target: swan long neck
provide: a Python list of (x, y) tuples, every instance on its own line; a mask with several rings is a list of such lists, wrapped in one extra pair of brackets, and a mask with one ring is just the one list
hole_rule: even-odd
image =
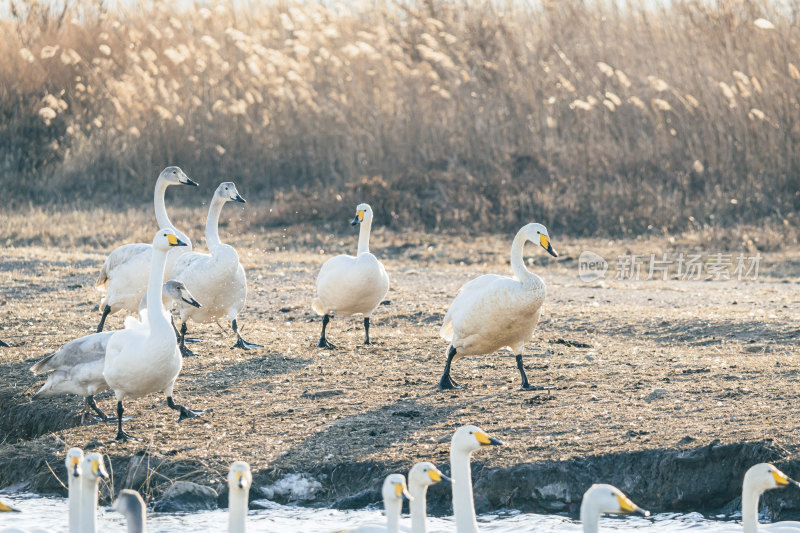
[(156, 184), (154, 191), (154, 206), (156, 219), (159, 226), (159, 228), (165, 228), (174, 229), (174, 227), (170, 221), (167, 214), (165, 204), (165, 193), (168, 185), (164, 180), (159, 179)]
[(228, 529), (229, 533), (245, 533), (246, 527), (246, 519), (248, 507), (248, 495), (246, 490), (231, 490), (229, 493), (229, 525)]
[(454, 514), (457, 533), (476, 533), (478, 528), (475, 514), (470, 464), (470, 455), (460, 451), (451, 449), (451, 461), (452, 495)]
[(207, 246), (210, 252), (221, 243), (218, 232), (219, 220), (222, 209), (226, 201), (223, 199), (215, 196), (210, 205), (207, 219), (205, 233)]
[(369, 253), (369, 242), (370, 236), (372, 219), (366, 219), (361, 222), (360, 227), (359, 233), (358, 248), (357, 254), (360, 255), (364, 253)]
[(81, 490), (81, 495), (80, 500), (81, 504), (80, 523), (80, 529), (81, 533), (95, 533), (97, 529), (96, 518), (96, 512), (98, 496), (98, 479), (90, 479), (85, 475), (80, 478)]
[(761, 493), (748, 483), (744, 483), (742, 494), (742, 519), (743, 533), (756, 533), (758, 530), (758, 504)]
[(581, 506), (580, 513), (580, 517), (583, 533), (598, 533), (599, 520), (601, 515), (590, 502), (584, 502)]
[(411, 533), (427, 533), (426, 524), (426, 504), (427, 486), (422, 484), (415, 484), (409, 485), (409, 492), (413, 499), (410, 503), (411, 527)]
[(80, 522), (82, 509), (81, 503), (81, 478), (73, 476), (72, 472), (68, 472), (68, 500), (69, 512), (69, 533), (81, 533), (81, 526)]
[(154, 247), (152, 251), (151, 266), (149, 277), (147, 292), (148, 312), (148, 321), (151, 331), (155, 331), (157, 327), (165, 326), (171, 329), (171, 326), (164, 316), (162, 300), (162, 286), (165, 269), (167, 253)]
[(524, 246), (528, 239), (521, 230), (520, 232), (518, 232), (513, 241), (511, 251), (511, 265), (513, 273), (519, 281), (524, 282), (531, 278), (534, 275), (529, 271), (525, 265), (523, 256)]
[(130, 513), (126, 516), (127, 524), (127, 533), (144, 533), (145, 529), (145, 509), (142, 507)]
[(402, 501), (389, 501), (385, 500), (384, 503), (387, 521), (387, 533), (399, 533), (399, 525), (402, 508)]

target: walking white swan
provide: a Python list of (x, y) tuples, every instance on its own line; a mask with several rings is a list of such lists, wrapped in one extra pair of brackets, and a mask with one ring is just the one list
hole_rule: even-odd
[(460, 388), (449, 375), (452, 362), (464, 356), (489, 354), (504, 347), (509, 347), (516, 355), (516, 363), (522, 379), (520, 390), (534, 390), (542, 388), (529, 384), (523, 365), (522, 352), (525, 343), (532, 338), (534, 329), (538, 322), (546, 291), (544, 282), (526, 268), (523, 257), (523, 248), (527, 241), (536, 242), (553, 256), (558, 257), (551, 245), (547, 230), (542, 224), (533, 223), (522, 227), (514, 238), (511, 250), (511, 266), (514, 274), (513, 278), (491, 274), (481, 276), (463, 285), (446, 313), (440, 333), (442, 337), (450, 342), (445, 367), (439, 383), (439, 390)]
[[(147, 274), (150, 261), (151, 248), (149, 244), (136, 243), (123, 245), (113, 250), (106, 259), (96, 282), (97, 289), (104, 293), (100, 305), (102, 315), (96, 331), (102, 332), (107, 316), (122, 310), (126, 310), (132, 313), (136, 312), (147, 285)], [(166, 272), (169, 273), (174, 263), (180, 254), (191, 250), (191, 240), (175, 228), (168, 218), (165, 206), (165, 193), (168, 186), (175, 185), (185, 185), (198, 186), (179, 167), (171, 166), (164, 169), (157, 179), (154, 191), (154, 205), (156, 218), (159, 228), (172, 230), (187, 246), (182, 250), (174, 250), (169, 254)]]
[[(147, 314), (147, 328), (126, 329), (115, 333), (108, 339), (103, 374), (108, 385), (114, 391), (117, 402), (117, 415), (118, 429), (116, 440), (132, 439), (122, 429), (124, 400), (136, 398), (152, 393), (164, 391), (168, 406), (180, 412), (179, 420), (200, 415), (204, 411), (193, 411), (175, 403), (172, 398), (174, 385), (182, 366), (182, 359), (169, 317), (161, 305), (161, 289), (167, 253), (172, 246), (186, 246), (171, 230), (161, 229), (154, 237), (152, 247), (152, 259), (147, 289), (147, 299), (151, 304)], [(160, 302), (156, 307), (151, 302)]]
[(386, 477), (382, 486), (382, 493), (386, 518), (386, 524), (371, 524), (338, 530), (334, 533), (399, 533), (403, 498), (407, 498), (410, 502), (412, 498), (409, 493), (405, 478), (402, 474), (391, 474)]
[(368, 204), (362, 203), (356, 207), (356, 216), (351, 225), (360, 225), (357, 256), (339, 255), (329, 259), (321, 267), (317, 280), (317, 296), (312, 303), (313, 310), (323, 316), (322, 331), (317, 347), (324, 348), (336, 348), (326, 337), (326, 329), (332, 312), (346, 317), (362, 313), (364, 317), (365, 340), (364, 344), (369, 345), (370, 317), (389, 291), (389, 278), (382, 264), (369, 250), (369, 242), (373, 212)]
[(635, 504), (616, 487), (606, 484), (594, 484), (586, 491), (581, 502), (580, 517), (584, 533), (597, 533), (600, 516), (605, 513), (636, 513), (646, 517), (650, 515), (649, 511), (643, 510)]
[(122, 489), (113, 503), (112, 508), (125, 516), (127, 527), (127, 533), (144, 533), (146, 526), (146, 510), (144, 502), (138, 492), (128, 489)]
[(246, 342), (241, 336), (238, 330), (237, 316), (244, 305), (247, 291), (246, 275), (236, 251), (233, 247), (220, 241), (218, 229), (220, 215), (224, 204), (231, 201), (245, 203), (232, 182), (223, 182), (217, 188), (212, 198), (206, 223), (206, 241), (210, 254), (191, 252), (183, 255), (176, 261), (170, 276), (182, 281), (203, 305), (202, 309), (185, 307), (180, 310), (181, 329), (180, 334), (180, 351), (185, 356), (194, 355), (185, 345), (185, 338), (188, 320), (202, 323), (211, 322), (224, 318), (231, 322), (232, 328), (237, 337), (237, 341), (233, 348), (250, 349), (260, 348), (263, 346)]
[[(92, 334), (70, 341), (55, 352), (43, 358), (31, 367), (31, 371), (37, 375), (49, 373), (46, 381), (33, 398), (40, 398), (68, 394), (86, 396), (86, 405), (104, 421), (111, 421), (114, 417), (108, 417), (97, 405), (94, 396), (109, 389), (103, 374), (105, 355), (108, 341), (115, 332), (108, 331)], [(181, 282), (170, 280), (163, 284), (164, 298), (170, 306), (176, 301), (181, 301), (194, 306), (200, 305)], [(140, 321), (126, 320), (126, 328), (148, 328), (147, 323)], [(82, 422), (86, 422), (87, 409), (82, 416)]]
[(452, 494), (453, 507), (457, 533), (476, 533), (478, 529), (474, 507), (470, 460), (472, 453), (484, 447), (494, 445), (503, 445), (500, 441), (490, 437), (481, 429), (473, 425), (467, 425), (458, 429), (452, 436), (450, 454)]
[(450, 481), (448, 477), (443, 474), (430, 462), (422, 462), (414, 465), (409, 472), (408, 479), (408, 483), (409, 493), (411, 497), (409, 505), (411, 518), (411, 533), (427, 533), (426, 520), (427, 516), (426, 499), (428, 487), (443, 480)]
[(229, 496), (228, 497), (229, 533), (245, 533), (248, 507), (249, 490), (252, 484), (252, 476), (248, 463), (241, 461), (236, 461), (231, 464), (228, 479)]
[(786, 487), (792, 485), (800, 488), (800, 483), (792, 479), (772, 465), (767, 463), (761, 463), (753, 466), (746, 472), (743, 482), (742, 497), (742, 519), (743, 533), (756, 533), (760, 531), (767, 531), (773, 533), (800, 533), (800, 522), (794, 521), (785, 521), (758, 525), (758, 507), (760, 496), (767, 490)]

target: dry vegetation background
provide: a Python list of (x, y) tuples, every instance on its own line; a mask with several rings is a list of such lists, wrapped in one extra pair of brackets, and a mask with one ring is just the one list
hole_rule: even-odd
[(166, 164), (178, 164), (204, 185), (233, 178), (247, 197), (265, 202), (255, 223), (271, 225), (322, 221), (366, 199), (394, 228), (512, 230), (535, 218), (558, 232), (589, 235), (691, 230), (705, 225), (770, 224), (795, 241), (798, 233), (800, 110), (800, 3), (789, 1), (578, 2), (373, 1), (350, 6), (320, 2), (245, 2), (246, 10), (208, 3), (177, 7), (165, 2), (107, 11), (96, 3), (77, 0), (62, 11), (49, 2), (11, 2), (9, 16), (0, 22), (0, 170), (5, 198), (12, 204), (67, 204), (70, 208), (101, 199), (112, 207), (141, 206), (149, 201), (155, 176)]

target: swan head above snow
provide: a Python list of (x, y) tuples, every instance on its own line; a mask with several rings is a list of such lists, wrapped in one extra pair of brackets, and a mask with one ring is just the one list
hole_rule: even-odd
[(520, 231), (527, 239), (538, 244), (554, 257), (559, 257), (552, 247), (547, 229), (544, 225), (537, 223), (530, 223), (523, 227)]
[(167, 229), (161, 229), (156, 234), (152, 242), (153, 249), (164, 251), (170, 250), (169, 248), (177, 246), (187, 246), (187, 243), (178, 238), (174, 231)]
[(158, 180), (164, 182), (168, 185), (183, 185), (198, 186), (198, 184), (192, 180), (177, 166), (168, 166), (159, 174)]
[(429, 462), (421, 462), (414, 465), (409, 472), (408, 483), (411, 486), (418, 486), (427, 487), (440, 482), (443, 480), (447, 481), (451, 481), (450, 479), (439, 471), (436, 466)]
[(20, 512), (19, 510), (8, 505), (0, 501), (0, 512)]
[(386, 477), (382, 487), (382, 495), (385, 502), (389, 502), (402, 504), (403, 497), (411, 502), (412, 498), (408, 491), (405, 478), (402, 474), (391, 474)]
[(68, 473), (71, 477), (79, 477), (81, 474), (81, 464), (83, 457), (83, 453), (81, 449), (77, 448), (70, 448), (67, 453), (65, 460), (65, 465), (67, 469)]
[(108, 479), (108, 474), (104, 465), (103, 458), (99, 453), (92, 452), (85, 455), (81, 463), (82, 471), (82, 475), (91, 481), (95, 481), (99, 479)]
[(454, 433), (451, 443), (451, 452), (456, 451), (468, 454), (487, 446), (496, 445), (502, 445), (502, 442), (489, 436), (481, 429), (473, 425), (467, 425), (460, 428)]
[(800, 483), (790, 478), (774, 466), (767, 463), (761, 463), (753, 466), (746, 472), (744, 479), (744, 487), (754, 490), (759, 494), (767, 490), (778, 488), (783, 488), (792, 485), (800, 487)]
[(642, 509), (632, 502), (627, 496), (614, 486), (606, 484), (594, 484), (585, 492), (581, 505), (581, 510), (582, 520), (585, 520), (584, 514), (592, 514), (598, 516), (604, 513), (622, 513), (624, 514), (635, 513), (645, 516), (649, 516), (650, 512)]
[(163, 284), (163, 292), (167, 295), (174, 301), (182, 301), (194, 307), (198, 308), (202, 307), (200, 303), (196, 301), (183, 282), (176, 280), (169, 280)]
[(356, 211), (356, 215), (354, 219), (351, 223), (351, 225), (357, 225), (363, 222), (371, 222), (373, 218), (373, 212), (370, 206), (366, 203), (362, 203), (357, 206)]
[(228, 477), (229, 490), (232, 492), (235, 490), (241, 490), (248, 492), (252, 482), (252, 476), (249, 465), (245, 462), (241, 461), (236, 461), (231, 464), (231, 466)]
[(222, 182), (218, 187), (215, 192), (215, 197), (220, 199), (226, 202), (231, 201), (242, 203), (246, 203), (245, 199), (239, 195), (235, 185), (233, 182)]

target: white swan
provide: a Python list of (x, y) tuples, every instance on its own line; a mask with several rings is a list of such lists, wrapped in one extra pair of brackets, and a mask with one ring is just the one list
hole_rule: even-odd
[[(179, 420), (200, 415), (203, 411), (193, 411), (181, 405), (175, 404), (172, 397), (174, 385), (182, 366), (182, 359), (169, 317), (161, 305), (155, 306), (151, 305), (147, 313), (147, 327), (127, 329), (114, 333), (108, 341), (103, 372), (107, 384), (114, 390), (117, 401), (117, 412), (118, 432), (115, 440), (127, 440), (132, 438), (122, 430), (124, 399), (141, 397), (148, 394), (163, 391), (166, 395), (168, 407), (180, 411)], [(161, 302), (161, 290), (167, 253), (172, 246), (186, 246), (171, 230), (161, 229), (154, 237), (152, 247), (152, 259), (147, 290), (148, 302)]]
[(645, 511), (637, 506), (617, 488), (607, 484), (594, 484), (586, 491), (581, 502), (580, 517), (584, 533), (597, 533), (599, 520), (603, 513), (637, 513), (646, 517), (650, 515), (649, 511)]
[(490, 437), (481, 429), (473, 425), (467, 425), (458, 429), (452, 437), (450, 453), (452, 494), (452, 499), (457, 533), (476, 533), (478, 529), (474, 507), (470, 462), (471, 454), (484, 447), (492, 445), (503, 445), (500, 441)]
[(81, 533), (81, 527), (80, 523), (81, 517), (81, 484), (83, 453), (81, 449), (72, 447), (68, 451), (65, 460), (65, 465), (67, 469), (68, 485), (68, 497), (69, 533)]
[(758, 505), (761, 494), (767, 490), (786, 487), (792, 485), (800, 487), (800, 483), (790, 478), (771, 464), (761, 463), (753, 466), (746, 472), (743, 483), (742, 498), (742, 519), (743, 533), (756, 533), (760, 530), (775, 533), (800, 533), (800, 522), (794, 521), (785, 521), (762, 525), (758, 525)]
[(382, 493), (386, 518), (386, 524), (371, 524), (338, 530), (334, 533), (399, 533), (403, 498), (407, 498), (410, 502), (412, 498), (409, 493), (405, 478), (402, 474), (390, 474), (385, 479), (382, 488)]
[(244, 533), (246, 530), (246, 521), (247, 517), (249, 492), (252, 482), (252, 477), (249, 466), (246, 462), (238, 461), (232, 463), (228, 477), (229, 496), (228, 497), (229, 533)]
[(444, 475), (430, 462), (422, 462), (414, 465), (409, 472), (408, 481), (409, 493), (411, 497), (410, 503), (411, 527), (411, 533), (427, 533), (426, 520), (427, 514), (426, 503), (426, 499), (428, 487), (443, 480), (450, 481), (450, 478)]
[(96, 523), (99, 479), (109, 479), (104, 465), (102, 456), (98, 453), (93, 452), (85, 455), (81, 462), (81, 473), (79, 477), (80, 483), (80, 528), (81, 533), (95, 533), (98, 527)]
[(206, 241), (210, 254), (191, 252), (183, 255), (176, 261), (170, 276), (182, 281), (203, 304), (202, 308), (185, 308), (180, 309), (181, 333), (180, 351), (185, 355), (195, 355), (184, 346), (188, 320), (202, 323), (215, 321), (223, 317), (231, 322), (232, 328), (237, 337), (237, 341), (233, 348), (254, 349), (262, 346), (246, 342), (238, 332), (237, 316), (245, 303), (247, 288), (245, 273), (235, 249), (231, 246), (221, 242), (218, 231), (219, 217), (224, 204), (231, 201), (245, 203), (232, 182), (222, 182), (213, 195), (206, 223)]
[(112, 505), (112, 509), (124, 515), (126, 519), (127, 529), (127, 533), (143, 533), (146, 528), (146, 510), (144, 502), (138, 492), (128, 489), (122, 489)]
[(339, 255), (329, 259), (321, 267), (317, 280), (317, 296), (312, 303), (313, 310), (323, 317), (322, 333), (318, 344), (319, 348), (336, 348), (327, 340), (326, 329), (332, 313), (347, 316), (364, 314), (365, 346), (370, 344), (369, 332), (371, 315), (384, 298), (389, 290), (389, 278), (382, 264), (369, 250), (369, 239), (374, 212), (368, 204), (362, 203), (356, 207), (356, 216), (351, 225), (360, 225), (357, 256)]
[(450, 342), (446, 363), (439, 385), (439, 390), (461, 388), (450, 378), (450, 367), (452, 362), (464, 356), (488, 354), (507, 346), (516, 354), (516, 363), (522, 379), (520, 390), (534, 390), (542, 388), (529, 385), (523, 364), (522, 353), (525, 342), (532, 338), (534, 329), (538, 322), (546, 291), (544, 282), (525, 267), (523, 256), (524, 245), (528, 240), (538, 243), (550, 254), (557, 258), (557, 254), (552, 248), (546, 228), (542, 224), (532, 223), (521, 228), (514, 239), (511, 250), (511, 262), (514, 278), (490, 274), (481, 276), (463, 285), (446, 313), (440, 333), (442, 337)]
[[(70, 341), (55, 352), (43, 358), (31, 367), (31, 371), (37, 375), (49, 373), (47, 380), (33, 398), (49, 397), (65, 394), (74, 394), (85, 396), (87, 407), (99, 415), (102, 421), (112, 421), (97, 405), (94, 396), (109, 388), (103, 375), (104, 361), (108, 341), (115, 332), (107, 331), (92, 334)], [(163, 284), (164, 299), (169, 302), (182, 301), (192, 305), (200, 306), (181, 282), (170, 280)], [(146, 328), (147, 324), (143, 320), (144, 312), (138, 320), (126, 320), (126, 328)], [(82, 417), (84, 421), (87, 410)]]
[[(143, 243), (122, 245), (113, 250), (106, 259), (96, 282), (97, 289), (104, 293), (100, 305), (102, 316), (96, 331), (101, 332), (108, 315), (124, 309), (132, 313), (136, 311), (147, 285), (147, 273), (150, 262), (151, 246)], [(179, 167), (169, 166), (161, 172), (156, 182), (154, 193), (154, 203), (155, 213), (159, 228), (170, 229), (186, 244), (187, 248), (171, 252), (168, 259), (167, 273), (180, 254), (191, 249), (191, 241), (173, 226), (168, 217), (165, 206), (165, 193), (168, 186), (175, 185), (185, 185), (198, 186)]]

